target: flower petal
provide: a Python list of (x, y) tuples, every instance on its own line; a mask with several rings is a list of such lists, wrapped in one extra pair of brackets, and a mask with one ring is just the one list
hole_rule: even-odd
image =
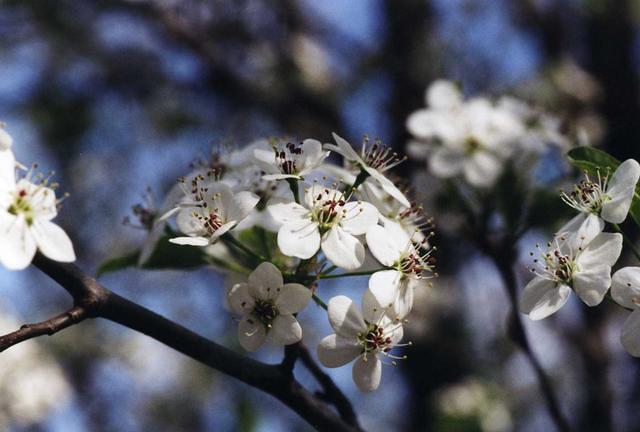
[(242, 191), (234, 194), (232, 201), (228, 204), (229, 206), (226, 213), (226, 221), (240, 221), (246, 218), (259, 202), (260, 198), (254, 193), (247, 191)]
[(250, 295), (247, 283), (238, 283), (232, 287), (228, 294), (228, 303), (233, 313), (239, 316), (243, 316), (249, 314), (253, 309), (255, 302), (254, 298)]
[(616, 272), (612, 277), (611, 286), (611, 294), (614, 300), (619, 304), (630, 309), (635, 309), (640, 307), (640, 267), (624, 267)]
[(607, 265), (601, 265), (596, 267), (590, 267), (582, 271), (576, 273), (573, 277), (573, 288), (582, 301), (589, 306), (595, 306), (601, 303), (611, 284), (611, 267)]
[(266, 330), (264, 324), (254, 318), (249, 316), (244, 318), (239, 322), (238, 329), (238, 337), (240, 345), (247, 351), (254, 352), (262, 346), (267, 336)]
[(438, 79), (431, 84), (427, 90), (426, 95), (426, 102), (429, 107), (439, 110), (448, 110), (455, 109), (461, 106), (462, 102), (462, 94), (459, 89), (455, 84), (448, 80)]
[(352, 374), (353, 379), (359, 389), (363, 392), (370, 392), (376, 390), (379, 386), (381, 379), (382, 365), (380, 360), (374, 355), (368, 355), (365, 360), (365, 356), (360, 356), (353, 365)]
[(0, 245), (0, 261), (8, 270), (21, 270), (29, 266), (36, 252), (36, 243), (23, 216), (16, 217), (6, 213), (0, 213)]
[(64, 230), (57, 225), (49, 221), (43, 221), (35, 219), (31, 227), (31, 231), (35, 240), (39, 250), (46, 256), (54, 261), (67, 262), (72, 262), (76, 260), (73, 246), (70, 239)]
[(315, 168), (319, 166), (322, 162), (330, 153), (326, 151), (323, 151), (322, 144), (318, 141), (314, 139), (305, 139), (301, 145), (302, 155), (302, 164), (299, 172), (303, 175), (308, 173)]
[(312, 291), (303, 285), (295, 283), (288, 283), (283, 286), (278, 297), (277, 298), (275, 303), (278, 309), (281, 314), (292, 314), (297, 313), (304, 309), (312, 298)]
[(11, 150), (0, 150), (0, 183), (3, 183), (2, 190), (9, 190), (13, 188), (15, 184), (15, 158)]
[(640, 357), (640, 310), (634, 310), (626, 320), (623, 326), (620, 337), (621, 343), (627, 352), (634, 357)]
[(366, 202), (347, 202), (344, 207), (345, 214), (344, 215), (340, 222), (341, 227), (347, 232), (356, 235), (361, 235), (366, 233), (368, 229), (377, 223), (379, 219), (379, 213), (375, 206)]
[(428, 160), (429, 168), (430, 172), (435, 176), (441, 178), (448, 178), (456, 175), (463, 171), (465, 159), (463, 154), (453, 149), (443, 146), (438, 148), (437, 148)]
[(470, 158), (466, 160), (463, 169), (466, 179), (471, 185), (479, 187), (487, 187), (493, 184), (502, 171), (502, 161), (495, 156), (485, 151), (477, 151)]
[(340, 295), (330, 299), (328, 303), (328, 310), (327, 310), (329, 321), (332, 327), (338, 335), (348, 338), (355, 338), (358, 334), (366, 330), (366, 325), (362, 315), (358, 308), (350, 298)]
[(375, 258), (383, 265), (389, 267), (393, 266), (400, 260), (402, 252), (406, 250), (410, 243), (410, 239), (405, 230), (398, 224), (390, 221), (385, 223), (384, 227), (377, 225), (371, 227), (367, 230), (366, 237), (367, 245)]
[(379, 323), (386, 312), (386, 308), (382, 305), (378, 301), (371, 291), (368, 289), (364, 291), (362, 301), (362, 315), (366, 322), (371, 323)]
[(603, 219), (611, 223), (621, 223), (626, 219), (634, 194), (636, 185), (640, 177), (640, 164), (636, 161), (632, 159), (628, 159), (618, 166), (610, 180), (606, 192), (610, 200), (603, 203), (601, 215)]
[(396, 270), (378, 271), (372, 275), (369, 280), (369, 289), (380, 305), (384, 308), (392, 307), (397, 298), (399, 291), (399, 287), (402, 276), (402, 274)]
[(276, 221), (282, 224), (303, 219), (308, 221), (309, 210), (294, 202), (290, 202), (286, 203), (276, 203), (268, 206), (267, 210)]
[(283, 286), (283, 278), (281, 272), (276, 266), (269, 262), (263, 262), (253, 271), (252, 271), (248, 278), (249, 291), (250, 295), (256, 299), (275, 299), (278, 295)]
[(357, 340), (354, 338), (346, 338), (335, 334), (331, 334), (320, 341), (317, 350), (318, 359), (323, 366), (330, 368), (340, 367), (354, 360), (361, 352), (361, 347), (357, 344)]
[(181, 237), (177, 237), (169, 239), (169, 242), (180, 245), (188, 245), (193, 246), (204, 247), (209, 245), (209, 239), (202, 237), (190, 237), (185, 236)]
[(320, 234), (318, 228), (318, 224), (308, 219), (299, 219), (297, 220), (288, 222), (282, 225), (279, 230), (277, 236), (278, 246), (283, 254), (287, 256), (291, 256), (303, 259), (309, 259), (317, 252), (320, 247)]
[(13, 144), (13, 140), (11, 136), (4, 128), (0, 126), (0, 151), (5, 151), (9, 149), (12, 145)]
[(601, 233), (593, 239), (576, 258), (577, 263), (580, 269), (586, 269), (601, 265), (613, 266), (618, 259), (622, 250), (623, 238), (621, 234), (617, 233)]
[[(604, 222), (601, 218), (594, 214), (579, 213), (562, 227), (557, 231), (556, 235), (568, 238), (572, 237), (584, 244), (588, 243), (604, 230)], [(579, 245), (575, 245), (577, 248)]]
[(302, 339), (302, 328), (296, 318), (291, 315), (284, 315), (280, 314), (274, 319), (269, 333), (276, 344), (281, 345), (289, 345), (297, 342)]
[(543, 319), (559, 310), (568, 300), (571, 290), (567, 285), (559, 285), (552, 281), (539, 277), (537, 277), (530, 281), (527, 285), (522, 293), (520, 300), (520, 309), (522, 313), (528, 314), (530, 319), (535, 320)]
[(337, 145), (335, 146), (331, 144), (325, 144), (325, 148), (332, 151), (342, 155), (346, 159), (350, 161), (358, 161), (361, 159), (358, 154), (353, 148), (350, 143), (335, 133), (331, 133)]
[(339, 226), (334, 226), (323, 236), (321, 246), (323, 252), (328, 259), (336, 266), (349, 270), (353, 270), (359, 268), (365, 260), (365, 251), (364, 247), (356, 237), (346, 232)]

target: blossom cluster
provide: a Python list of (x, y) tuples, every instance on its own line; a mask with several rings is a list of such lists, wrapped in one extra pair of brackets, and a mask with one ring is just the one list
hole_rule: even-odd
[(540, 153), (550, 144), (563, 148), (568, 145), (568, 140), (560, 131), (560, 121), (520, 100), (510, 97), (502, 97), (496, 101), (483, 97), (474, 97), (465, 101), (461, 91), (454, 83), (444, 80), (435, 80), (426, 91), (426, 108), (416, 111), (408, 117), (406, 125), (413, 138), (407, 148), (408, 154), (417, 159), (426, 159), (428, 168), (432, 175), (444, 179), (460, 177), (473, 187), (486, 188), (494, 186), (508, 160), (521, 160)]
[[(304, 331), (297, 318), (312, 300), (327, 310), (329, 322), (335, 332), (322, 340), (318, 347), (319, 361), (327, 367), (338, 367), (354, 361), (352, 378), (362, 391), (373, 391), (380, 385), (382, 360), (394, 363), (398, 357), (391, 350), (402, 345), (403, 325), (413, 305), (414, 290), (424, 285), (435, 275), (433, 249), (429, 243), (431, 222), (423, 213), (388, 176), (388, 170), (402, 161), (397, 154), (377, 140), (364, 139), (360, 151), (355, 150), (348, 141), (334, 134), (335, 143), (324, 143), (311, 138), (298, 142), (278, 138), (258, 140), (240, 149), (217, 152), (208, 160), (194, 164), (192, 172), (180, 179), (158, 211), (139, 207), (134, 210), (151, 233), (140, 257), (141, 266), (150, 259), (156, 243), (167, 230), (167, 223), (175, 216), (175, 228), (170, 228), (172, 244), (201, 248), (220, 268), (248, 274), (247, 280), (231, 286), (227, 294), (228, 307), (238, 319), (238, 341), (246, 351), (257, 351), (267, 340), (277, 345), (290, 345), (302, 340)], [(359, 308), (351, 298), (356, 293), (354, 289), (323, 302), (320, 280), (370, 274)], [(245, 238), (257, 233), (265, 240), (272, 239), (275, 247), (257, 250)], [(343, 158), (343, 166), (330, 165), (327, 161), (332, 151)]]
[(559, 310), (567, 301), (573, 290), (587, 306), (595, 306), (601, 303), (610, 290), (611, 297), (620, 305), (632, 311), (622, 330), (621, 341), (626, 350), (634, 356), (640, 356), (640, 282), (640, 267), (625, 267), (612, 274), (612, 269), (622, 252), (623, 238), (621, 233), (603, 232), (607, 222), (617, 231), (621, 231), (618, 226), (627, 218), (640, 175), (640, 163), (630, 159), (620, 164), (613, 173), (597, 173), (597, 179), (587, 176), (569, 192), (562, 192), (562, 200), (579, 213), (559, 230), (539, 259), (535, 257), (532, 272), (536, 275), (525, 287), (520, 300), (520, 310), (534, 320), (543, 319)]
[[(13, 139), (1, 125), (0, 128), (0, 246), (0, 263), (9, 270), (22, 270), (30, 264), (38, 250), (44, 255), (53, 260), (65, 262), (75, 261), (75, 255), (72, 243), (66, 233), (51, 220), (56, 217), (61, 200), (56, 199), (55, 190), (58, 185), (50, 183), (51, 176), (35, 175), (35, 166), (26, 171), (21, 163), (17, 163), (13, 151)], [(23, 175), (16, 175), (17, 168), (21, 170)]]

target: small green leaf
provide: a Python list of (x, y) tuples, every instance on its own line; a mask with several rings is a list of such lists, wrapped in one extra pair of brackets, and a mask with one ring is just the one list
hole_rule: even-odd
[[(158, 240), (157, 245), (149, 260), (141, 267), (147, 269), (194, 269), (209, 264), (207, 257), (203, 249), (199, 247), (178, 245), (168, 242), (172, 236), (165, 235)], [(138, 257), (141, 250), (137, 250), (124, 256), (112, 258), (102, 263), (97, 272), (97, 276), (131, 267), (137, 266)]]

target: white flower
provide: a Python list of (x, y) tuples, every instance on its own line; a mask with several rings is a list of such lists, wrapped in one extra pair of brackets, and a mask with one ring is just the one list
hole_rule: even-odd
[(178, 211), (177, 222), (178, 227), (186, 236), (173, 238), (169, 240), (175, 244), (205, 247), (214, 242), (221, 236), (233, 228), (246, 217), (252, 211), (259, 201), (259, 197), (249, 191), (236, 192), (235, 194), (229, 186), (220, 182), (210, 182), (200, 183), (205, 180), (202, 176), (193, 180), (190, 194), (191, 202), (184, 202), (177, 207)]
[(384, 146), (379, 140), (371, 145), (366, 137), (363, 141), (360, 155), (358, 154), (348, 142), (333, 132), (334, 139), (337, 145), (329, 144), (325, 144), (325, 148), (338, 153), (342, 155), (346, 161), (356, 164), (363, 170), (385, 190), (390, 195), (406, 207), (410, 207), (410, 203), (403, 193), (383, 173), (394, 167), (403, 161), (391, 148)]
[(427, 91), (426, 97), (428, 108), (414, 112), (407, 120), (407, 128), (418, 141), (412, 141), (408, 149), (409, 154), (421, 158), (428, 157), (429, 170), (437, 177), (448, 178), (462, 174), (470, 185), (480, 187), (487, 187), (492, 185), (502, 171), (504, 162), (514, 151), (514, 143), (525, 134), (525, 129), (520, 119), (510, 110), (497, 107), (485, 98), (475, 98), (465, 102), (461, 93), (454, 84), (446, 81), (438, 80), (431, 85)]
[(413, 306), (414, 290), (414, 285), (413, 281), (433, 276), (433, 267), (430, 263), (431, 249), (424, 250), (424, 244), (415, 243), (402, 227), (398, 223), (388, 222), (384, 227), (377, 225), (370, 228), (366, 234), (367, 245), (376, 259), (382, 264), (392, 269), (377, 272), (372, 275), (369, 281), (369, 289), (380, 305), (387, 309), (387, 313), (397, 319), (402, 319), (407, 316)]
[(71, 241), (65, 232), (50, 220), (56, 217), (58, 202), (53, 189), (47, 186), (48, 179), (39, 179), (37, 184), (31, 182), (31, 172), (24, 178), (19, 179), (16, 184), (15, 171), (15, 162), (12, 154), (5, 150), (0, 158), (0, 262), (10, 270), (18, 270), (26, 268), (31, 262), (37, 249), (50, 259), (63, 262), (73, 262), (76, 258)]
[(617, 271), (612, 277), (611, 294), (614, 300), (622, 306), (633, 311), (624, 323), (620, 338), (622, 345), (628, 353), (635, 357), (640, 357), (640, 267), (626, 267)]
[(7, 132), (4, 127), (4, 124), (0, 123), (0, 152), (3, 151), (8, 150), (12, 147), (13, 141), (12, 137)]
[(573, 289), (582, 301), (589, 306), (598, 305), (603, 299), (611, 284), (611, 267), (619, 257), (622, 247), (622, 236), (617, 233), (596, 233), (582, 230), (565, 238), (556, 238), (554, 244), (549, 246), (549, 250), (542, 254), (542, 260), (533, 260), (539, 265), (539, 269), (531, 269), (537, 276), (528, 283), (523, 292), (520, 301), (520, 310), (534, 320), (540, 320), (554, 313), (564, 305)]
[(302, 180), (303, 176), (318, 168), (330, 153), (322, 150), (322, 145), (319, 141), (311, 139), (306, 139), (299, 145), (289, 142), (285, 143), (281, 142), (274, 143), (272, 151), (259, 148), (253, 150), (253, 154), (256, 162), (261, 169), (265, 171), (264, 180), (277, 180), (290, 178)]
[(236, 284), (228, 294), (229, 305), (234, 313), (241, 317), (238, 328), (239, 342), (244, 349), (252, 352), (257, 350), (264, 342), (269, 335), (276, 344), (283, 345), (289, 345), (302, 340), (302, 330), (297, 320), (293, 315), (305, 308), (312, 296), (311, 290), (302, 285), (294, 283), (284, 284), (281, 272), (271, 263), (263, 262), (249, 275), (248, 282)]
[[(563, 201), (580, 212), (559, 231), (561, 232), (574, 231), (587, 222), (590, 216), (594, 215), (598, 217), (597, 223), (603, 228), (604, 224), (603, 220), (614, 224), (621, 223), (626, 219), (633, 199), (636, 185), (640, 177), (640, 164), (632, 159), (628, 159), (618, 166), (610, 178), (606, 175), (603, 179), (599, 175), (597, 181), (591, 180), (588, 176), (573, 188), (570, 193), (561, 193)], [(594, 220), (589, 223), (596, 223)]]
[(328, 303), (328, 318), (335, 333), (324, 338), (320, 343), (317, 350), (319, 361), (326, 367), (333, 368), (342, 366), (356, 359), (352, 371), (353, 380), (361, 391), (369, 392), (377, 389), (380, 383), (382, 370), (382, 363), (379, 357), (398, 358), (389, 352), (398, 345), (403, 336), (402, 324), (394, 321), (384, 315), (383, 310), (369, 293), (365, 292), (361, 313), (351, 299), (345, 296), (333, 297)]
[(347, 269), (355, 269), (361, 266), (365, 257), (364, 245), (354, 236), (364, 234), (369, 227), (377, 223), (379, 215), (374, 206), (365, 202), (347, 202), (342, 192), (315, 184), (304, 190), (304, 206), (294, 202), (274, 204), (268, 208), (274, 218), (282, 224), (278, 232), (278, 245), (283, 254), (309, 260), (321, 248), (326, 257), (339, 267)]

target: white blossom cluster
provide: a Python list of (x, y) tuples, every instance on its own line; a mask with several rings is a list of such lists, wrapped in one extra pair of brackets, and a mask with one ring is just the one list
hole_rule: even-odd
[[(141, 264), (148, 260), (169, 219), (175, 216), (175, 225), (179, 233), (169, 240), (174, 244), (204, 248), (218, 266), (233, 270), (239, 266), (232, 253), (241, 253), (260, 262), (250, 273), (247, 281), (233, 285), (226, 296), (229, 307), (239, 320), (238, 335), (240, 346), (249, 351), (256, 351), (267, 339), (278, 345), (289, 345), (301, 341), (304, 332), (296, 316), (313, 300), (327, 309), (329, 321), (336, 333), (323, 339), (318, 348), (319, 359), (326, 367), (338, 367), (353, 361), (353, 379), (362, 391), (373, 391), (380, 385), (382, 360), (400, 358), (391, 352), (403, 339), (403, 324), (413, 305), (414, 290), (434, 275), (432, 249), (428, 242), (430, 223), (418, 206), (412, 205), (403, 192), (385, 175), (386, 171), (401, 161), (397, 154), (380, 142), (365, 138), (359, 153), (342, 137), (334, 135), (335, 143), (324, 144), (312, 138), (297, 142), (281, 139), (259, 140), (239, 150), (218, 153), (209, 161), (199, 164), (169, 193), (164, 206), (157, 212), (137, 207), (136, 213), (152, 233), (141, 256)], [(324, 303), (318, 282), (324, 278), (371, 275), (359, 309), (348, 296), (339, 295)], [(255, 228), (271, 234), (278, 247), (268, 255), (284, 258), (275, 260), (262, 256), (243, 241), (243, 234)], [(344, 166), (329, 165), (326, 160), (332, 151), (343, 157)], [(368, 253), (380, 263), (374, 270), (362, 269)], [(353, 296), (357, 290), (350, 290), (346, 295)]]
[(615, 228), (627, 218), (640, 174), (640, 164), (631, 158), (623, 162), (611, 175), (604, 173), (596, 179), (587, 178), (574, 186), (571, 192), (562, 194), (563, 200), (580, 213), (562, 227), (539, 258), (534, 259), (532, 271), (536, 276), (526, 285), (520, 300), (520, 310), (534, 320), (543, 319), (559, 310), (567, 301), (572, 290), (587, 306), (595, 306), (601, 303), (611, 288), (611, 297), (622, 306), (632, 311), (622, 330), (621, 343), (631, 355), (640, 356), (640, 300), (640, 267), (624, 267), (611, 276), (612, 268), (620, 256), (623, 245), (623, 236), (619, 233), (603, 232), (606, 221)]
[[(18, 270), (26, 268), (31, 262), (37, 250), (52, 260), (70, 262), (75, 260), (75, 254), (71, 241), (65, 232), (51, 220), (56, 217), (60, 200), (56, 199), (55, 191), (56, 185), (50, 183), (50, 177), (34, 174), (35, 166), (25, 172), (23, 165), (16, 162), (12, 149), (13, 140), (4, 128), (0, 126), (0, 263), (9, 270)], [(23, 174), (17, 177), (16, 172), (19, 167)]]
[(550, 144), (566, 148), (568, 142), (561, 132), (559, 120), (542, 112), (519, 100), (511, 97), (503, 97), (496, 101), (481, 97), (464, 100), (462, 92), (454, 83), (444, 80), (435, 80), (426, 91), (426, 107), (411, 114), (408, 118), (406, 124), (414, 139), (408, 144), (407, 151), (414, 159), (426, 159), (430, 173), (439, 178), (462, 178), (473, 187), (486, 188), (493, 186), (503, 171), (506, 162), (541, 153)]

